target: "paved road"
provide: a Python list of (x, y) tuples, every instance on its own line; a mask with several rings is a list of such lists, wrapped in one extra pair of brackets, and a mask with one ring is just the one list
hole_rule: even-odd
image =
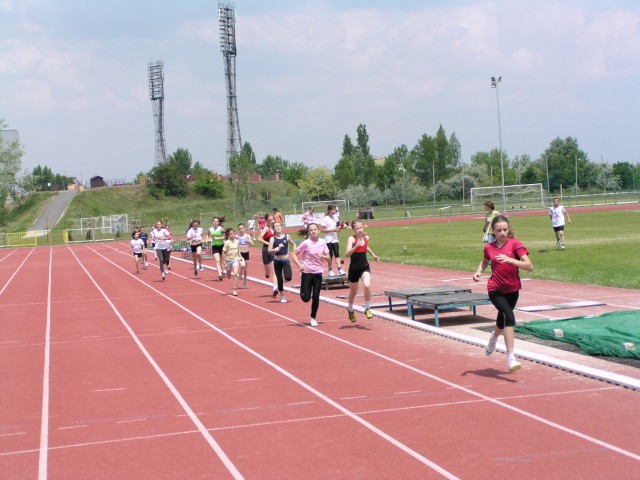
[(61, 218), (64, 212), (76, 194), (76, 190), (66, 190), (64, 191), (59, 191), (57, 195), (52, 199), (46, 209), (34, 223), (29, 231), (37, 231), (50, 229), (54, 228)]

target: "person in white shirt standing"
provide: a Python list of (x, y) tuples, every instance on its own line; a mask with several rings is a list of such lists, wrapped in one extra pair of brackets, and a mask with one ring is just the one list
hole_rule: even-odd
[(565, 248), (564, 238), (565, 216), (568, 223), (571, 223), (570, 218), (565, 208), (559, 204), (559, 198), (555, 197), (553, 200), (553, 206), (549, 210), (549, 215), (551, 219), (556, 238), (556, 246), (564, 251)]
[(335, 275), (332, 269), (332, 265), (335, 257), (336, 266), (338, 270), (338, 275), (346, 275), (341, 265), (339, 250), (339, 235), (340, 227), (339, 220), (336, 214), (337, 210), (336, 205), (328, 205), (327, 209), (327, 213), (322, 222), (322, 230), (324, 234), (324, 239), (329, 250), (330, 259), (329, 260), (329, 269), (328, 274), (331, 278)]

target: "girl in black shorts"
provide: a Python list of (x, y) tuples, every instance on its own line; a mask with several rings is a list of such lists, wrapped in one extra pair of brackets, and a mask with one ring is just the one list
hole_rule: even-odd
[(353, 220), (350, 227), (354, 230), (354, 235), (348, 238), (345, 257), (350, 258), (350, 262), (348, 272), (348, 279), (350, 290), (348, 300), (348, 317), (351, 322), (355, 322), (356, 319), (353, 307), (354, 300), (358, 291), (360, 278), (364, 287), (364, 296), (365, 300), (364, 309), (365, 316), (369, 319), (373, 317), (370, 307), (371, 293), (371, 274), (368, 260), (367, 259), (367, 251), (377, 262), (379, 259), (369, 247), (368, 238), (363, 232), (363, 224), (358, 220)]

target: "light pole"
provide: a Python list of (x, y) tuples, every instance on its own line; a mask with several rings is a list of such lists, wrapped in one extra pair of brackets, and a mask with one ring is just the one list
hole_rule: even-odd
[(491, 87), (496, 89), (497, 108), (498, 116), (499, 143), (500, 155), (501, 176), (502, 196), (502, 212), (506, 211), (506, 196), (505, 192), (504, 169), (503, 153), (502, 149), (501, 132), (500, 109), (498, 87), (501, 80), (501, 76), (496, 79), (495, 77), (491, 77)]

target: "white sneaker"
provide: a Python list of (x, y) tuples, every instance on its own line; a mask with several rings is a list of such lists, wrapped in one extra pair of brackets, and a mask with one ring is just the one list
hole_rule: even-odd
[(495, 350), (496, 345), (498, 337), (493, 334), (495, 333), (492, 333), (488, 343), (485, 348), (485, 352), (487, 356), (491, 355)]
[(148, 264), (146, 261), (144, 264), (145, 269), (146, 268), (148, 268)]
[(335, 275), (333, 271), (331, 270), (328, 271), (328, 276), (331, 277), (333, 277)]
[(565, 248), (564, 244), (563, 246), (562, 244), (560, 248), (562, 249), (560, 250), (562, 250), (566, 249)]
[(313, 328), (314, 327), (318, 326), (318, 322), (313, 318), (311, 318), (310, 320), (310, 324)]
[(510, 372), (513, 372), (518, 370), (521, 368), (521, 364), (514, 358), (515, 359), (508, 360), (508, 367)]
[(345, 273), (343, 269), (341, 268), (339, 268), (338, 273), (340, 275), (345, 275)]
[(286, 296), (282, 296), (280, 302), (283, 303), (287, 303), (287, 301), (285, 297)]

